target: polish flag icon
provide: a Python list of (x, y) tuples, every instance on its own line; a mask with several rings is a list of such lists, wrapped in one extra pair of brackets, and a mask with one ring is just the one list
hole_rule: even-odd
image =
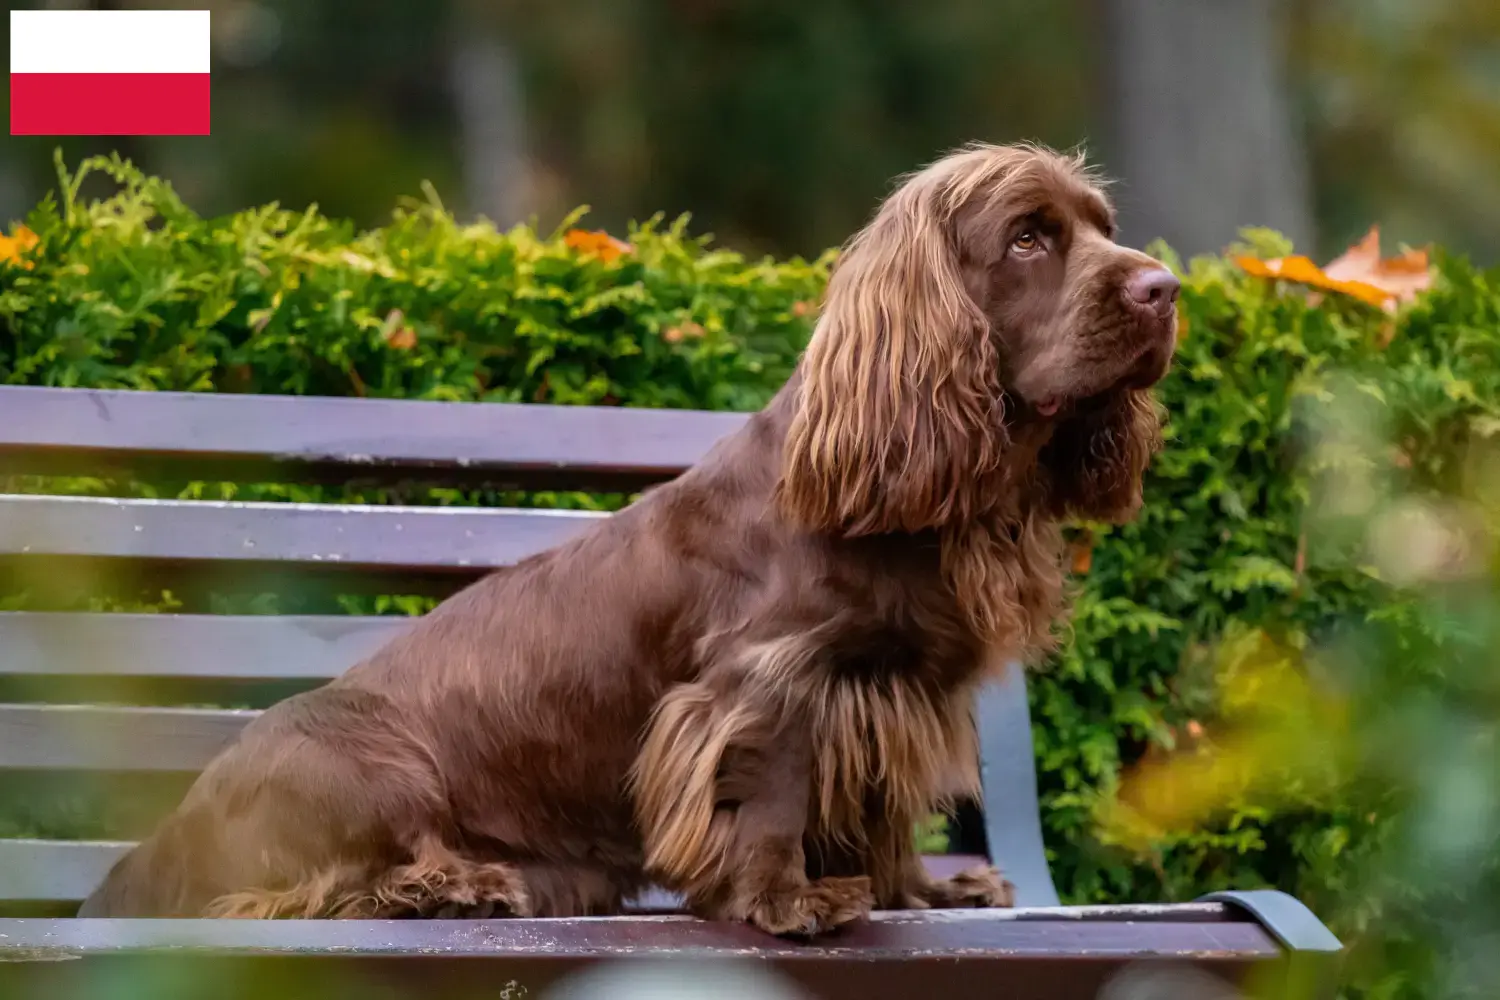
[(205, 135), (210, 133), (210, 12), (206, 10), (20, 10), (10, 12), (10, 134), (17, 135)]

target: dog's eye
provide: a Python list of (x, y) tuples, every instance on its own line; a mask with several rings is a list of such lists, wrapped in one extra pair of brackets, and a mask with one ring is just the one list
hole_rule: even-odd
[(1016, 252), (1024, 254), (1031, 253), (1041, 248), (1041, 240), (1034, 231), (1028, 230), (1015, 237), (1011, 244), (1011, 249)]

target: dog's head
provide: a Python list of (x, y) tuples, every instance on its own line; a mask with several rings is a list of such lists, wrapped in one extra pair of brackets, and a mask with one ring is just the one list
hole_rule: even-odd
[(844, 250), (830, 281), (825, 308), (803, 363), (796, 415), (788, 436), (779, 498), (788, 516), (809, 527), (853, 535), (945, 527), (989, 514), (1022, 479), (1041, 493), (1056, 515), (1108, 520), (1127, 519), (1139, 504), (1141, 476), (1159, 441), (1158, 414), (1149, 389), (1166, 374), (1175, 347), (1177, 280), (1158, 261), (1114, 242), (1113, 207), (1079, 159), (1032, 147), (971, 146), (906, 179)]

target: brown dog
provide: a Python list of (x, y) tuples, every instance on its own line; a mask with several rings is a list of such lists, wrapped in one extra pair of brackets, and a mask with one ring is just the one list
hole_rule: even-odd
[(335, 682), (269, 709), (209, 766), (164, 826), (115, 866), (82, 915), (334, 916), (602, 914), (653, 881), (683, 894), (699, 915), (748, 921), (774, 934), (834, 928), (875, 908), (1009, 904), (1011, 888), (990, 868), (933, 881), (916, 856), (912, 830), (921, 816), (977, 786), (972, 696), (997, 663), (1049, 649), (1062, 595), (1060, 518), (1127, 519), (1139, 505), (1141, 476), (1160, 438), (1150, 387), (1166, 373), (1174, 349), (1176, 279), (1148, 256), (1114, 244), (1111, 207), (1075, 159), (1028, 147), (970, 146), (908, 178), (846, 249), (829, 286), (825, 310), (799, 371), (768, 407), (689, 472), (567, 544), (475, 583)]

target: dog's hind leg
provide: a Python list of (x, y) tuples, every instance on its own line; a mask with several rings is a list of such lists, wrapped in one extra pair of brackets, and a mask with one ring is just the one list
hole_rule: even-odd
[(365, 883), (361, 888), (333, 898), (328, 915), (335, 918), (389, 919), (394, 918), (455, 918), (524, 917), (534, 915), (532, 897), (519, 867), (508, 863), (475, 860), (447, 847), (435, 836), (426, 836), (418, 843), (411, 860)]
[(445, 847), (434, 837), (423, 838), (409, 861), (380, 873), (349, 867), (325, 870), (287, 889), (257, 889), (225, 895), (211, 903), (205, 915), (210, 917), (254, 919), (357, 919), (522, 917), (532, 915), (531, 897), (520, 871), (511, 864), (475, 861)]
[(202, 915), (209, 918), (246, 919), (315, 919), (332, 917), (337, 906), (369, 881), (368, 873), (360, 869), (347, 868), (325, 870), (287, 889), (258, 888), (222, 895), (208, 904)]

